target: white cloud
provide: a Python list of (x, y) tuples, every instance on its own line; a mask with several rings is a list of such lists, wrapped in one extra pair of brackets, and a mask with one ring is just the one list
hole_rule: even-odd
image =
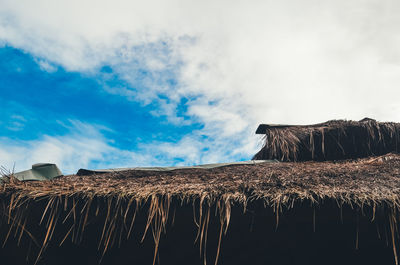
[(35, 60), (36, 62), (39, 66), (42, 71), (46, 71), (47, 72), (52, 73), (56, 71), (57, 71), (57, 67), (48, 62), (48, 61), (40, 59), (37, 59)]
[(10, 120), (6, 123), (6, 127), (8, 130), (15, 131), (20, 131), (24, 129), (26, 121), (25, 117), (24, 117), (20, 115), (17, 115), (13, 114), (15, 115), (11, 115)]
[[(19, 171), (29, 169), (33, 163), (56, 163), (60, 168), (64, 174), (69, 174), (74, 173), (80, 168), (104, 168), (150, 166), (191, 165), (207, 163), (211, 163), (219, 161), (226, 161), (235, 155), (230, 154), (226, 147), (220, 144), (215, 145), (216, 141), (204, 139), (202, 140), (200, 135), (195, 135), (187, 136), (175, 143), (162, 142), (144, 143), (140, 144), (138, 149), (134, 151), (122, 150), (113, 146), (112, 140), (105, 137), (103, 132), (111, 130), (103, 126), (90, 124), (72, 120), (63, 126), (70, 130), (67, 134), (54, 136), (44, 135), (40, 139), (19, 141), (4, 137), (0, 137), (0, 166), (12, 171), (15, 164), (15, 171)], [(241, 156), (236, 154), (236, 158)]]
[(66, 135), (54, 136), (45, 135), (39, 139), (35, 140), (31, 140), (19, 141), (4, 137), (0, 138), (0, 165), (10, 169), (12, 168), (14, 163), (17, 171), (30, 168), (32, 164), (42, 162), (49, 162), (58, 164), (63, 171), (70, 174), (80, 167), (87, 167), (93, 161), (99, 161), (104, 160), (107, 154), (116, 150), (109, 145), (105, 139), (96, 127), (83, 123), (72, 121), (71, 125), (74, 130), (70, 133)]
[[(157, 101), (160, 109), (153, 111), (155, 115), (166, 114), (175, 125), (185, 121), (174, 111), (181, 98), (188, 98), (187, 113), (193, 121), (204, 123), (204, 128), (193, 135), (205, 135), (214, 142), (209, 147), (222, 156), (219, 146), (224, 146), (234, 153), (240, 151), (249, 156), (255, 151), (256, 139), (252, 134), (259, 122), (281, 123), (311, 123), (337, 118), (360, 119), (367, 116), (381, 120), (400, 121), (399, 103), (400, 65), (400, 2), (393, 0), (320, 1), (315, 0), (249, 1), (208, 0), (204, 1), (157, 0), (143, 1), (24, 1), (0, 0), (0, 38), (4, 43), (27, 51), (47, 62), (61, 65), (69, 70), (95, 73), (102, 64), (110, 64), (116, 73), (136, 89), (106, 88), (112, 93), (124, 94), (131, 100), (137, 100), (146, 104)], [(192, 150), (185, 155), (179, 153), (178, 145), (173, 146), (166, 144), (165, 148), (194, 161), (206, 153), (200, 147), (206, 145), (199, 136), (193, 136), (190, 141), (199, 142), (197, 151)], [(169, 84), (169, 79), (175, 79), (176, 85)], [(185, 137), (180, 144), (186, 143)]]

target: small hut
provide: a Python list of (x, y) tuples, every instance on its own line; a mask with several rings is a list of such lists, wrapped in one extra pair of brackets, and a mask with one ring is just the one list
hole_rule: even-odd
[(313, 160), (315, 161), (338, 160), (360, 158), (371, 156), (377, 156), (400, 150), (400, 124), (391, 122), (378, 122), (370, 118), (366, 118), (360, 121), (334, 120), (323, 123), (312, 125), (273, 125), (261, 124), (255, 133), (264, 135), (264, 147), (255, 155), (253, 159), (276, 159), (280, 161), (304, 161)]
[[(363, 123), (336, 121), (317, 127), (267, 127), (263, 132), (268, 142), (255, 157), (270, 160), (202, 167), (158, 169), (132, 169), (105, 171), (82, 170), (79, 174), (57, 177), (51, 180), (23, 182), (9, 174), (0, 186), (0, 243), (4, 246), (0, 250), (1, 264), (118, 264), (230, 264), (336, 264), (398, 264), (400, 205), (400, 155), (394, 152), (397, 147), (397, 123), (381, 124), (374, 121), (365, 121), (375, 132), (369, 131), (364, 141), (371, 141), (368, 146), (356, 137), (354, 145), (346, 145), (344, 139), (331, 140), (340, 135), (337, 124), (341, 124), (348, 137), (354, 128), (361, 135)], [(342, 159), (336, 159), (337, 153), (331, 149), (340, 144), (346, 152)], [(345, 154), (356, 146), (362, 151), (353, 157)], [(334, 162), (321, 157), (336, 157)], [(310, 134), (314, 139), (310, 145)]]

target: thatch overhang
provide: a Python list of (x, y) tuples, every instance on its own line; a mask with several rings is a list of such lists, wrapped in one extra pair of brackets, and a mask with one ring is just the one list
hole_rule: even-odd
[[(1, 239), (5, 242), (10, 241), (32, 241), (37, 248), (37, 257), (43, 257), (45, 249), (53, 244), (61, 245), (68, 241), (78, 244), (85, 238), (85, 231), (90, 230), (91, 224), (97, 222), (98, 230), (95, 234), (100, 253), (104, 253), (130, 236), (133, 227), (137, 225), (136, 215), (143, 211), (146, 217), (142, 227), (143, 237), (151, 237), (154, 242), (154, 263), (158, 258), (157, 253), (162, 232), (168, 232), (168, 224), (175, 220), (175, 211), (171, 208), (193, 207), (192, 220), (197, 228), (196, 236), (203, 258), (206, 259), (207, 231), (211, 222), (210, 211), (215, 212), (218, 221), (214, 222), (218, 239), (216, 260), (220, 254), (220, 246), (222, 238), (236, 218), (231, 217), (246, 213), (250, 205), (261, 203), (266, 210), (274, 213), (274, 227), (278, 225), (285, 213), (305, 202), (311, 210), (327, 202), (334, 202), (338, 209), (347, 208), (371, 222), (383, 221), (389, 235), (389, 249), (393, 249), (397, 264), (397, 224), (399, 220), (400, 194), (400, 155), (392, 153), (384, 156), (334, 162), (299, 162), (265, 163), (250, 165), (236, 165), (207, 169), (181, 169), (166, 171), (145, 171), (135, 170), (83, 176), (74, 175), (64, 176), (48, 181), (21, 182), (10, 177), (8, 182), (1, 184), (0, 196), (3, 218)], [(38, 237), (33, 231), (39, 222), (44, 232)], [(326, 218), (326, 222), (330, 224), (332, 218)], [(30, 265), (40, 260), (32, 259)]]
[(335, 120), (313, 125), (272, 125), (262, 124), (257, 128), (256, 133), (264, 135), (264, 144), (261, 150), (252, 158), (256, 160), (267, 159), (276, 159), (280, 161), (307, 161), (312, 160), (317, 161), (338, 160), (359, 158), (383, 155), (392, 152), (398, 152), (400, 149), (400, 123), (388, 122), (379, 122), (372, 119), (366, 118), (360, 121)]

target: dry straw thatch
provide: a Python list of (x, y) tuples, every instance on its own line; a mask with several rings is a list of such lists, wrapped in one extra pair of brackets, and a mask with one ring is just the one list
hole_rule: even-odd
[[(62, 245), (67, 239), (79, 243), (85, 235), (85, 230), (88, 225), (88, 215), (105, 216), (98, 242), (99, 249), (104, 253), (115, 244), (129, 237), (135, 222), (136, 215), (144, 204), (148, 204), (147, 221), (143, 237), (150, 233), (155, 244), (153, 265), (155, 263), (161, 234), (167, 230), (166, 223), (171, 219), (170, 206), (173, 201), (192, 203), (197, 206), (193, 209), (195, 223), (198, 227), (197, 240), (201, 248), (201, 252), (206, 256), (207, 234), (210, 217), (210, 210), (213, 206), (219, 219), (219, 243), (229, 227), (232, 205), (241, 205), (245, 211), (247, 203), (255, 201), (263, 201), (266, 207), (274, 208), (277, 224), (282, 211), (293, 206), (296, 201), (308, 200), (315, 204), (327, 199), (332, 199), (340, 206), (346, 204), (358, 209), (368, 207), (372, 209), (385, 208), (385, 213), (390, 225), (394, 253), (397, 265), (396, 237), (400, 208), (400, 154), (388, 154), (379, 157), (333, 162), (302, 162), (266, 163), (251, 165), (238, 165), (209, 169), (183, 169), (164, 172), (156, 171), (129, 171), (86, 176), (71, 175), (57, 178), (51, 181), (31, 182), (20, 182), (10, 177), (8, 181), (0, 186), (0, 200), (3, 204), (2, 210), (9, 229), (4, 242), (14, 237), (18, 241), (24, 238), (31, 240), (39, 247), (38, 258), (42, 255), (51, 242)], [(29, 222), (29, 206), (36, 201), (45, 201), (40, 225), (45, 226), (47, 231), (42, 240), (35, 238), (26, 227)], [(56, 227), (70, 223), (69, 231), (61, 238), (54, 238)], [(218, 246), (215, 264), (217, 264), (220, 248)], [(103, 201), (106, 207), (99, 207), (99, 201)]]
[(400, 124), (389, 122), (378, 122), (368, 118), (358, 121), (334, 120), (319, 124), (306, 126), (266, 126), (264, 131), (259, 133), (265, 134), (263, 148), (254, 156), (254, 160), (276, 159), (280, 161), (300, 161), (315, 160), (319, 161), (358, 158), (382, 155), (391, 152), (397, 152), (400, 148)]

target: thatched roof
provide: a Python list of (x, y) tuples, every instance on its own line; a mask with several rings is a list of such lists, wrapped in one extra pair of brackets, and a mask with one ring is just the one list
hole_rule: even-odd
[[(116, 226), (121, 222), (119, 234), (128, 233), (133, 222), (139, 205), (148, 204), (148, 219), (144, 234), (152, 226), (156, 253), (161, 231), (164, 231), (171, 201), (175, 200), (197, 203), (200, 208), (194, 217), (199, 230), (200, 245), (204, 244), (203, 235), (209, 224), (205, 210), (213, 205), (220, 217), (221, 233), (227, 230), (229, 225), (231, 205), (241, 205), (245, 210), (247, 204), (256, 200), (265, 202), (265, 206), (273, 208), (277, 214), (283, 209), (292, 207), (296, 201), (308, 200), (316, 204), (326, 199), (332, 199), (339, 205), (348, 204), (360, 209), (382, 207), (390, 210), (386, 213), (396, 219), (400, 206), (400, 154), (391, 153), (384, 156), (334, 162), (289, 162), (273, 163), (269, 162), (250, 165), (233, 165), (208, 169), (196, 168), (165, 171), (151, 171), (135, 170), (82, 176), (74, 175), (60, 177), (47, 181), (21, 182), (11, 178), (0, 186), (0, 202), (4, 202), (3, 213), (14, 232), (6, 236), (15, 234), (17, 239), (24, 233), (30, 233), (25, 228), (25, 223), (29, 216), (25, 213), (30, 201), (46, 200), (41, 221), (46, 225), (47, 232), (40, 249), (39, 257), (51, 241), (56, 224), (71, 219), (73, 223), (61, 244), (68, 238), (79, 241), (77, 235), (84, 232), (89, 212), (93, 201), (102, 198), (108, 200), (107, 207), (96, 207), (95, 216), (102, 211), (106, 217), (99, 245), (105, 252), (114, 241), (117, 230)], [(78, 201), (82, 202), (80, 208), (76, 205)], [(128, 220), (127, 214), (132, 220), (130, 225)], [(391, 220), (391, 230), (395, 231), (392, 224)]]
[(314, 160), (318, 161), (350, 159), (381, 155), (391, 152), (396, 152), (400, 150), (400, 123), (386, 122), (378, 122), (372, 119), (366, 118), (360, 121), (334, 120), (319, 124), (299, 126), (297, 125), (271, 125), (261, 124), (257, 130), (257, 134), (265, 134), (264, 139), (264, 145), (260, 151), (255, 155), (253, 159), (277, 159), (281, 161), (301, 161)]
[(400, 197), (400, 155), (394, 153), (383, 156), (362, 159), (331, 162), (307, 162), (263, 163), (251, 165), (235, 165), (209, 169), (181, 169), (169, 171), (148, 171), (136, 170), (84, 176), (70, 175), (57, 178), (50, 181), (32, 182), (21, 182), (17, 181), (3, 184), (0, 194), (12, 194), (31, 198), (81, 195), (86, 197), (93, 196), (102, 196), (131, 197), (141, 200), (156, 195), (162, 195), (199, 198), (204, 197), (209, 199), (222, 197), (239, 202), (243, 202), (256, 198), (261, 198), (271, 203), (284, 203), (294, 199), (310, 199), (315, 200), (328, 197), (339, 200), (366, 203), (381, 202), (385, 201), (396, 204)]

